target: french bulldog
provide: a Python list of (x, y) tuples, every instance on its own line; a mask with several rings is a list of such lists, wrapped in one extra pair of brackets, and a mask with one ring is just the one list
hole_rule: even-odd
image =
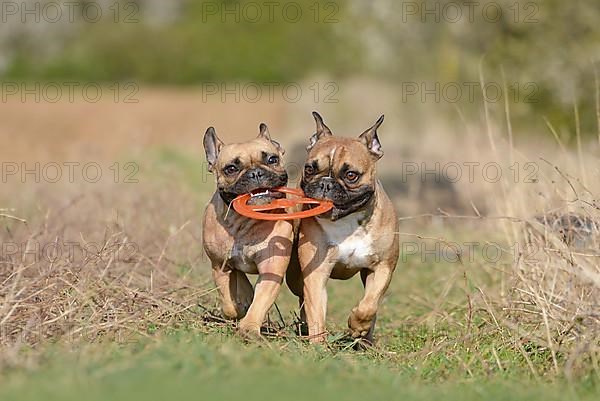
[(378, 307), (390, 283), (399, 256), (398, 221), (393, 205), (377, 178), (376, 162), (384, 156), (377, 132), (384, 120), (383, 116), (356, 139), (334, 136), (319, 114), (314, 112), (317, 132), (312, 136), (300, 185), (307, 197), (331, 201), (335, 206), (327, 214), (300, 220), (297, 251), (299, 265), (292, 263), (288, 269), (286, 280), (291, 290), (299, 299), (302, 319), (306, 322), (311, 342), (322, 342), (326, 340), (327, 283), (329, 278), (347, 280), (359, 273), (365, 289), (363, 297), (351, 311), (348, 321), (349, 331), (353, 338), (361, 338), (367, 343), (372, 343)]
[[(222, 312), (227, 319), (239, 320), (238, 330), (242, 335), (252, 337), (260, 335), (260, 328), (277, 297), (290, 260), (294, 236), (292, 223), (287, 221), (262, 221), (250, 219), (239, 214), (230, 205), (238, 195), (264, 193), (269, 189), (287, 185), (288, 178), (283, 161), (284, 151), (279, 143), (271, 139), (267, 126), (261, 123), (258, 137), (245, 143), (225, 145), (218, 137), (214, 128), (209, 128), (204, 135), (204, 147), (209, 170), (216, 178), (217, 189), (205, 210), (203, 221), (203, 246), (212, 264), (212, 274), (219, 293)], [(258, 279), (254, 289), (246, 274), (258, 274)]]

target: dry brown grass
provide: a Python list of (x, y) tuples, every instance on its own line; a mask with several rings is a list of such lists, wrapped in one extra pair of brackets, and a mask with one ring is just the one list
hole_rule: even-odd
[(522, 234), (522, 251), (509, 272), (509, 292), (505, 298), (504, 311), (508, 328), (518, 335), (527, 337), (540, 346), (550, 350), (556, 372), (563, 372), (572, 377), (591, 368), (598, 374), (600, 351), (600, 237), (597, 224), (600, 215), (594, 199), (580, 199), (570, 205), (587, 213), (583, 215), (573, 215), (567, 211), (557, 212), (542, 219), (536, 219), (525, 225)]
[(175, 209), (165, 209), (170, 192), (181, 191), (181, 188), (138, 187), (134, 193), (122, 196), (126, 188), (116, 186), (96, 188), (92, 186), (81, 192), (65, 190), (61, 197), (54, 192), (41, 191), (36, 194), (44, 199), (44, 209), (33, 211), (31, 219), (15, 219), (4, 214), (0, 237), (4, 251), (0, 260), (0, 340), (3, 350), (0, 354), (0, 365), (12, 365), (21, 363), (22, 350), (54, 342), (72, 343), (106, 341), (131, 342), (156, 330), (193, 325), (201, 319), (197, 304), (205, 302), (211, 308), (213, 285), (200, 269), (203, 265), (198, 228), (195, 222), (197, 208), (183, 196)]
[[(507, 215), (520, 218), (518, 225), (508, 221), (503, 226), (507, 244), (515, 244), (514, 261), (504, 273), (502, 288), (497, 301), (502, 308), (501, 321), (504, 327), (514, 338), (523, 339), (550, 352), (555, 373), (564, 374), (570, 378), (591, 372), (599, 376), (600, 338), (600, 236), (598, 230), (600, 219), (600, 209), (598, 179), (599, 171), (594, 157), (583, 150), (578, 111), (575, 105), (575, 125), (573, 129), (577, 140), (577, 150), (568, 151), (553, 126), (545, 121), (558, 146), (554, 151), (545, 148), (537, 149), (536, 165), (538, 170), (534, 187), (503, 181), (494, 192), (497, 200), (496, 209)], [(502, 135), (495, 135), (492, 120), (489, 116), (489, 104), (484, 102), (486, 128), (494, 158), (500, 162), (527, 161), (514, 145), (509, 105), (505, 104), (504, 111), (506, 139), (497, 144)], [(532, 373), (537, 374), (536, 367), (528, 360)], [(586, 144), (591, 149), (597, 144), (589, 140)]]

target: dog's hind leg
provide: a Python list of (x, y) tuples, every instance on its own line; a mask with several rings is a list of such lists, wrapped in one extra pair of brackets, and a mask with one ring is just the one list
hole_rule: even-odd
[(251, 304), (253, 297), (253, 289), (251, 284), (245, 273), (225, 267), (224, 269), (220, 266), (213, 266), (213, 277), (218, 288), (220, 296), (222, 313), (225, 317), (232, 320), (241, 319), (245, 316)]
[(240, 319), (244, 317), (247, 313), (253, 300), (254, 294), (254, 289), (247, 275), (243, 272), (234, 270), (233, 272), (235, 275), (235, 282), (236, 286), (235, 297), (239, 312), (241, 312), (238, 318)]

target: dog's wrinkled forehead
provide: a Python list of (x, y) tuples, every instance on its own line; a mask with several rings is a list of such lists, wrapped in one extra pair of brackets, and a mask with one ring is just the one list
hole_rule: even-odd
[(373, 164), (372, 159), (366, 147), (358, 140), (350, 138), (340, 137), (331, 137), (322, 140), (314, 147), (310, 151), (308, 157), (308, 162), (317, 162), (319, 171), (339, 170), (345, 165), (349, 165), (355, 168), (366, 169)]
[(224, 165), (236, 161), (243, 166), (251, 166), (260, 164), (264, 164), (265, 156), (280, 155), (279, 149), (270, 141), (259, 138), (254, 139), (254, 140), (244, 143), (224, 145), (218, 157), (218, 165)]

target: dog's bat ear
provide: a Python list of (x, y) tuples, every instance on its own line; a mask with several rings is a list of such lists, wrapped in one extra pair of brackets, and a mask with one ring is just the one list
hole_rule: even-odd
[(266, 139), (270, 141), (271, 139), (271, 138), (268, 127), (265, 123), (261, 123), (259, 127), (259, 133), (258, 137)]
[(373, 126), (360, 135), (359, 139), (363, 142), (370, 152), (376, 159), (380, 159), (384, 154), (382, 147), (377, 134), (377, 131), (384, 121), (385, 116), (383, 114)]
[(221, 149), (224, 143), (219, 139), (214, 128), (213, 127), (209, 127), (204, 136), (203, 142), (207, 160), (208, 164), (208, 169), (210, 172), (214, 172), (214, 167)]
[(268, 127), (265, 123), (261, 123), (259, 127), (259, 133), (258, 138), (262, 138), (267, 140), (271, 142), (278, 150), (281, 155), (285, 154), (285, 151), (278, 141), (276, 141), (271, 138)]
[(315, 119), (317, 131), (310, 139), (310, 143), (308, 147), (307, 146), (307, 151), (309, 151), (315, 146), (317, 142), (325, 137), (331, 136), (333, 135), (331, 131), (325, 124), (320, 114), (316, 112), (311, 113)]

